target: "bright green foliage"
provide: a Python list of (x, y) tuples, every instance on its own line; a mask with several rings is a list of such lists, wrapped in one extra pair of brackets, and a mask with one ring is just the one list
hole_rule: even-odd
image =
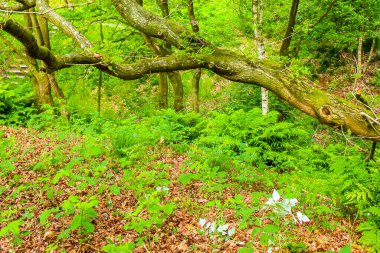
[(103, 247), (102, 250), (108, 253), (131, 253), (135, 246), (133, 243), (124, 243), (119, 245), (113, 244), (109, 244)]
[(75, 201), (73, 201), (79, 213), (74, 216), (70, 225), (70, 230), (74, 230), (79, 229), (78, 231), (82, 232), (86, 234), (94, 232), (94, 226), (91, 221), (97, 217), (97, 212), (92, 208), (98, 205), (98, 200), (95, 198), (90, 198), (88, 202), (81, 202), (75, 203)]
[[(175, 203), (171, 203), (163, 204), (160, 203), (160, 197), (157, 191), (149, 195), (145, 195), (141, 202), (133, 213), (126, 213), (125, 218), (130, 221), (124, 226), (124, 229), (129, 230), (134, 230), (140, 234), (144, 231), (154, 226), (158, 226), (162, 225), (164, 220), (173, 213), (173, 212), (177, 207)], [(140, 217), (140, 213), (144, 210), (148, 211), (149, 216), (145, 219)]]
[(93, 233), (95, 228), (92, 222), (97, 217), (97, 213), (94, 207), (98, 206), (98, 201), (96, 197), (92, 197), (87, 201), (81, 202), (79, 196), (70, 196), (67, 200), (63, 201), (59, 208), (54, 208), (45, 210), (41, 213), (39, 217), (40, 221), (40, 225), (44, 226), (49, 225), (48, 220), (50, 215), (56, 213), (54, 218), (58, 218), (64, 215), (68, 215), (69, 216), (74, 215), (68, 228), (61, 233), (57, 238), (67, 238), (70, 232), (77, 230), (79, 234), (85, 234)]
[[(271, 212), (258, 216), (262, 209), (262, 200), (276, 187), (284, 198), (298, 198), (300, 210), (314, 221), (306, 227), (311, 231), (319, 229), (335, 230), (341, 226), (333, 221), (337, 216), (360, 222), (356, 229), (362, 236), (356, 243), (371, 247), (372, 252), (380, 251), (380, 180), (378, 152), (374, 161), (364, 162), (367, 145), (346, 134), (344, 138), (327, 131), (314, 121), (302, 116), (277, 98), (270, 97), (270, 113), (262, 117), (260, 107), (260, 87), (230, 83), (208, 70), (203, 70), (200, 90), (201, 114), (189, 112), (192, 72), (181, 71), (184, 85), (185, 111), (177, 113), (172, 110), (157, 110), (158, 77), (153, 74), (134, 81), (124, 81), (104, 74), (101, 92), (101, 113), (96, 112), (99, 71), (91, 66), (76, 66), (55, 72), (58, 83), (65, 94), (69, 119), (59, 116), (60, 109), (43, 106), (43, 112), (38, 114), (34, 108), (32, 86), (27, 80), (0, 79), (0, 124), (27, 126), (43, 139), (61, 143), (33, 160), (30, 167), (21, 168), (16, 162), (29, 152), (20, 152), (13, 136), (6, 136), (0, 129), (0, 178), (6, 180), (5, 185), (0, 185), (0, 199), (5, 201), (18, 201), (17, 205), (4, 204), (0, 212), (0, 237), (13, 242), (16, 250), (29, 233), (27, 225), (30, 219), (39, 225), (39, 236), (50, 229), (53, 224), (62, 223), (58, 235), (46, 248), (46, 252), (60, 251), (68, 238), (80, 237), (78, 244), (89, 241), (96, 235), (99, 205), (123, 222), (124, 232), (138, 234), (134, 241), (127, 242), (118, 235), (111, 239), (105, 238), (103, 252), (132, 252), (134, 248), (159, 240), (156, 235), (178, 211), (183, 211), (196, 220), (211, 212), (215, 215), (213, 231), (203, 226), (198, 232), (200, 236), (215, 238), (214, 252), (224, 241), (235, 240), (234, 233), (251, 230), (251, 240), (238, 249), (239, 253), (255, 252), (258, 242), (267, 250), (277, 247), (279, 251), (306, 252), (311, 250), (293, 234), (295, 225), (292, 218), (288, 219)], [(285, 59), (277, 55), (286, 28), (291, 0), (265, 1), (263, 34), (267, 56), (265, 65), (268, 70), (278, 69), (289, 74), (289, 80), (307, 77), (318, 83), (321, 74), (336, 75), (326, 89), (337, 89), (343, 80), (351, 85), (360, 35), (364, 38), (363, 64), (368, 56), (372, 38), (379, 40), (380, 0), (337, 0), (329, 13), (317, 24), (333, 0), (300, 1), (289, 57)], [(90, 52), (109, 56), (118, 63), (134, 63), (146, 58), (156, 57), (143, 40), (140, 33), (124, 23), (116, 12), (109, 11), (111, 0), (101, 0), (74, 9), (56, 8), (58, 13), (68, 19), (95, 44)], [(252, 24), (252, 2), (239, 0), (193, 1), (201, 35), (214, 44), (238, 52), (258, 64)], [(52, 52), (61, 55), (76, 51), (73, 41), (57, 30), (51, 29)], [(190, 29), (186, 1), (172, 0), (169, 5), (172, 18)], [(369, 90), (380, 85), (380, 72), (377, 65), (371, 63), (367, 72), (373, 73), (364, 84)], [(115, 198), (122, 198), (131, 194), (128, 212), (117, 209)], [(30, 206), (26, 198), (17, 199), (28, 191), (40, 197), (39, 201)], [(144, 8), (161, 15), (156, 1), (144, 1)], [(182, 199), (170, 199), (173, 185), (185, 193)], [(227, 226), (225, 213), (233, 213), (228, 218), (235, 226), (218, 232), (216, 225)], [(168, 163), (165, 156), (172, 152), (176, 163)], [(169, 106), (173, 104), (173, 87), (169, 86)], [(375, 108), (380, 100), (375, 93), (371, 98)], [(36, 180), (28, 182), (27, 173), (37, 175)], [(5, 65), (7, 54), (0, 54), (0, 63)], [(348, 244), (338, 252), (352, 252)], [(242, 194), (245, 190), (252, 199), (249, 203)], [(69, 4), (84, 4), (83, 0), (71, 0)], [(98, 28), (101, 21), (103, 28), (103, 42)], [(61, 1), (51, 1), (53, 8), (59, 7)], [(174, 237), (180, 228), (171, 227)], [(71, 146), (70, 139), (82, 139)], [(180, 56), (179, 50), (173, 47), (173, 54)], [(354, 89), (346, 86), (345, 92)], [(351, 91), (343, 96), (351, 97)], [(55, 190), (63, 185), (65, 189)]]
[(35, 113), (35, 109), (32, 107), (34, 96), (29, 83), (24, 83), (20, 84), (16, 82), (12, 84), (8, 82), (4, 82), (0, 80), (0, 123), (5, 124), (12, 124), (19, 125), (24, 124), (25, 121)]
[(7, 235), (12, 235), (14, 243), (17, 244), (21, 244), (21, 241), (19, 237), (20, 235), (20, 228), (18, 228), (22, 225), (23, 221), (21, 220), (16, 220), (9, 223), (4, 227), (0, 230), (0, 238)]
[[(295, 225), (292, 220), (287, 220), (270, 213), (263, 217), (254, 215), (262, 209), (260, 199), (274, 188), (280, 189), (284, 198), (297, 198), (305, 210), (299, 210), (324, 228), (333, 230), (340, 225), (325, 220), (336, 215), (357, 215), (363, 223), (357, 229), (362, 232), (361, 244), (379, 247), (372, 243), (378, 232), (376, 225), (379, 221), (379, 184), (378, 169), (375, 162), (365, 163), (356, 148), (347, 147), (336, 140), (334, 144), (323, 147), (308, 140), (308, 121), (291, 123), (284, 121), (279, 123), (275, 111), (263, 117), (259, 109), (245, 111), (214, 112), (204, 116), (192, 113), (176, 113), (171, 110), (161, 111), (154, 116), (140, 118), (132, 117), (122, 122), (115, 122), (95, 115), (82, 118), (76, 115), (69, 124), (48, 111), (29, 120), (48, 135), (50, 128), (60, 133), (51, 137), (68, 141), (73, 133), (84, 133), (85, 142), (71, 146), (70, 153), (77, 154), (68, 161), (62, 153), (66, 144), (61, 144), (40, 158), (30, 169), (42, 175), (52, 168), (50, 172), (35, 182), (19, 185), (23, 176), (11, 173), (15, 168), (10, 157), (19, 157), (12, 138), (1, 138), (0, 147), (13, 147), (9, 149), (0, 148), (2, 175), (10, 180), (8, 187), (15, 187), (14, 191), (7, 198), (17, 198), (18, 194), (31, 189), (42, 189), (46, 201), (53, 203), (38, 213), (37, 222), (47, 230), (55, 222), (66, 219), (66, 224), (60, 231), (52, 248), (73, 235), (80, 236), (84, 241), (97, 229), (94, 221), (98, 216), (97, 206), (101, 201), (115, 214), (125, 220), (124, 229), (139, 233), (139, 238), (132, 242), (109, 242), (102, 250), (112, 252), (129, 252), (135, 247), (147, 243), (150, 233), (165, 225), (167, 220), (180, 209), (192, 210), (197, 220), (211, 208), (221, 214), (226, 210), (233, 210), (236, 232), (253, 228), (252, 238), (259, 238), (264, 247), (279, 247), (299, 252), (305, 249), (305, 245), (297, 243), (293, 236), (283, 232)], [(182, 153), (188, 157), (174, 182), (167, 170), (171, 165), (156, 160), (160, 153), (170, 147), (175, 151), (179, 144), (185, 144)], [(195, 184), (200, 185), (199, 194), (208, 200), (206, 204), (196, 204), (193, 199), (167, 200), (173, 182), (184, 190)], [(111, 196), (123, 196), (126, 190), (130, 191), (136, 200), (128, 213), (118, 213)], [(84, 199), (73, 193), (58, 204), (54, 201), (65, 192), (53, 190), (63, 182), (76, 191), (96, 190), (87, 192)], [(252, 201), (249, 205), (242, 195), (237, 192), (229, 198), (224, 197), (224, 190), (239, 190), (252, 187)], [(14, 207), (1, 214), (3, 224), (8, 227), (17, 211)], [(2, 229), (3, 236), (15, 238), (15, 244), (23, 241), (23, 234), (15, 235), (8, 229)], [(233, 236), (224, 235), (215, 231), (218, 240), (234, 240)], [(217, 216), (214, 223), (222, 226), (227, 224), (223, 216)], [(30, 210), (25, 210), (22, 222), (32, 219)], [(247, 243), (240, 251), (249, 253), (253, 246)], [(122, 172), (116, 181), (113, 172)], [(320, 196), (328, 196), (330, 200), (323, 200)], [(263, 224), (265, 218), (273, 222)], [(120, 162), (114, 167), (111, 161)], [(210, 234), (200, 231), (205, 237)], [(319, 228), (311, 225), (310, 230)], [(0, 188), (0, 192), (8, 190)]]
[[(285, 169), (292, 168), (294, 158), (289, 154), (302, 143), (302, 138), (307, 135), (301, 128), (297, 128), (293, 124), (286, 122), (277, 123), (278, 113), (272, 112), (263, 118), (259, 109), (255, 108), (247, 112), (240, 110), (226, 114), (212, 113), (212, 117), (205, 128), (202, 132), (202, 136), (196, 141), (197, 145), (201, 146), (210, 152), (215, 154), (215, 158), (222, 157), (221, 152), (230, 156), (237, 156), (242, 163), (253, 164), (260, 167), (270, 165)], [(222, 161), (215, 161), (216, 165), (229, 166)]]
[(40, 214), (39, 218), (40, 222), (40, 226), (41, 225), (43, 226), (47, 224), (49, 217), (51, 214), (56, 212), (60, 209), (56, 208), (53, 208), (45, 210)]

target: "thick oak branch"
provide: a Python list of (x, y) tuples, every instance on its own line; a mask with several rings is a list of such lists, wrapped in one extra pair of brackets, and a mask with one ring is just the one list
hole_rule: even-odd
[(195, 50), (207, 46), (211, 46), (211, 44), (196, 34), (186, 29), (177, 23), (155, 15), (142, 8), (135, 0), (111, 0), (120, 14), (132, 26), (150, 36), (162, 39), (174, 46), (180, 49), (191, 49)]

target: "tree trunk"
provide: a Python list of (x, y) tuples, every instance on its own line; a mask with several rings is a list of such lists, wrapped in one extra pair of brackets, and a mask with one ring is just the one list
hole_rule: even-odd
[[(259, 60), (262, 60), (266, 58), (265, 48), (264, 44), (263, 35), (262, 27), (263, 29), (263, 15), (264, 5), (263, 0), (252, 0), (253, 26), (254, 24), (254, 33), (257, 47), (258, 55)], [(261, 89), (262, 107), (262, 114), (265, 115), (269, 112), (269, 93), (267, 89), (262, 87)]]
[(38, 102), (40, 105), (44, 105), (46, 104), (51, 106), (55, 105), (53, 103), (53, 99), (51, 93), (51, 88), (48, 76), (45, 72), (41, 72), (40, 70), (35, 76), (37, 82), (39, 93), (39, 97), (37, 98)]
[(357, 58), (356, 67), (355, 79), (354, 83), (356, 84), (358, 80), (361, 76), (362, 72), (362, 59), (363, 39), (363, 35), (362, 32), (358, 40)]
[(301, 44), (304, 39), (304, 38), (308, 37), (311, 31), (326, 18), (335, 5), (335, 4), (337, 1), (338, 0), (333, 0), (327, 9), (323, 14), (314, 24), (310, 25), (309, 26), (309, 31), (304, 34), (302, 34), (298, 41), (294, 50), (293, 51), (293, 57), (297, 57), (301, 47)]
[(372, 144), (370, 152), (365, 161), (367, 162), (374, 159), (374, 157), (376, 149), (377, 142), (373, 141), (375, 142), (372, 142)]
[(296, 20), (297, 13), (300, 0), (293, 0), (292, 3), (292, 5), (289, 17), (288, 22), (287, 30), (286, 31), (283, 42), (280, 49), (280, 55), (285, 56), (287, 55), (293, 34), (295, 24)]
[[(32, 58), (32, 64), (27, 64), (33, 76), (33, 85), (35, 93), (37, 105), (39, 107), (42, 105), (47, 104), (51, 106), (55, 106), (53, 100), (51, 93), (51, 84), (53, 81), (53, 88), (59, 96), (59, 98), (62, 98), (63, 94), (55, 80), (54, 74), (48, 74), (45, 70), (41, 70), (36, 60)], [(47, 27), (46, 21), (42, 29), (38, 21), (35, 13), (31, 13), (24, 15), (25, 24), (26, 28), (34, 32), (36, 37), (37, 43), (40, 46), (44, 46), (46, 42), (50, 48), (50, 45)], [(42, 30), (46, 33), (42, 34)], [(24, 62), (28, 62), (27, 58)], [(45, 64), (42, 65), (46, 68)], [(31, 9), (32, 12), (35, 10)]]
[(372, 41), (370, 50), (368, 58), (365, 65), (364, 65), (363, 69), (363, 73), (365, 73), (370, 63), (374, 57), (375, 53), (376, 38), (373, 38)]
[[(54, 73), (49, 73), (46, 71), (47, 67), (43, 62), (42, 68), (37, 67), (36, 71), (39, 73), (35, 77), (35, 82), (37, 82), (37, 91), (36, 95), (40, 105), (47, 104), (54, 106), (53, 97), (52, 99), (51, 91), (52, 89), (59, 102), (60, 107), (63, 108), (66, 104), (66, 100), (64, 94), (58, 84), (55, 77)], [(31, 25), (32, 29), (35, 34), (37, 41), (38, 46), (44, 46), (50, 50), (50, 39), (47, 20), (43, 16), (38, 19), (35, 13), (29, 13), (25, 20), (27, 26)], [(67, 115), (67, 112), (62, 108), (61, 115)], [(50, 87), (43, 87), (47, 85)], [(47, 93), (51, 93), (48, 95)]]
[(159, 107), (162, 109), (167, 109), (168, 107), (168, 85), (167, 74), (165, 73), (159, 73)]
[(38, 45), (44, 45), (44, 42), (42, 34), (40, 29), (40, 25), (39, 24), (35, 13), (35, 9), (33, 7), (32, 12), (34, 12), (29, 14), (35, 36), (37, 40)]
[(171, 84), (172, 82), (174, 93), (174, 108), (176, 112), (183, 110), (184, 106), (183, 103), (183, 85), (181, 76), (179, 72), (177, 71), (173, 72), (169, 72), (168, 74)]
[[(159, 81), (159, 107), (166, 110), (169, 106), (168, 99), (169, 95), (168, 76), (173, 86), (174, 96), (174, 110), (178, 111), (182, 110), (183, 106), (183, 85), (179, 71), (175, 73), (158, 73)], [(155, 39), (149, 36), (144, 33), (141, 33), (147, 46), (157, 55), (162, 56), (170, 55), (172, 50), (171, 49), (171, 44), (167, 42), (160, 45), (153, 40)], [(157, 0), (157, 3), (162, 11), (162, 15), (165, 19), (169, 17), (169, 8), (167, 0)], [(143, 0), (137, 0), (137, 3), (141, 6), (143, 6)]]
[[(102, 95), (103, 79), (103, 72), (101, 71), (99, 71), (98, 85), (97, 96), (97, 110), (100, 116), (101, 110), (101, 99)], [(99, 24), (100, 40), (100, 46), (103, 46), (104, 39), (103, 28), (103, 22), (101, 19)], [(100, 0), (99, 4), (101, 13), (103, 11), (102, 8), (102, 0)]]
[[(199, 86), (202, 72), (203, 71), (199, 68), (195, 70), (195, 71), (192, 82), (193, 104), (193, 110), (198, 113), (199, 113)], [(199, 32), (199, 26), (195, 16), (193, 0), (188, 0), (188, 14), (190, 22), (192, 29), (195, 33)]]
[(199, 86), (201, 75), (202, 73), (201, 68), (197, 68), (199, 69), (196, 69), (194, 74), (192, 83), (193, 99), (193, 110), (198, 113), (199, 113)]
[(43, 45), (47, 47), (49, 49), (51, 49), (50, 40), (49, 32), (48, 27), (48, 23), (45, 17), (39, 16), (38, 22), (40, 31), (41, 31), (42, 41), (43, 39)]

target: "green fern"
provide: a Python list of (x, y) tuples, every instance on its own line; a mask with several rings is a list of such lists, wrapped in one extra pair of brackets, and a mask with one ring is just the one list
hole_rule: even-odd
[(374, 197), (371, 191), (374, 190), (369, 188), (371, 187), (367, 187), (360, 183), (356, 183), (353, 185), (357, 188), (352, 191), (346, 193), (345, 196), (345, 197), (347, 200), (346, 204), (360, 203), (373, 201), (374, 199)]
[(377, 222), (374, 220), (370, 220), (362, 223), (357, 227), (357, 231), (362, 233), (362, 237), (359, 240), (360, 243), (367, 246), (371, 246), (370, 251), (371, 252), (379, 252), (380, 250), (380, 231), (379, 222), (380, 220), (378, 218)]

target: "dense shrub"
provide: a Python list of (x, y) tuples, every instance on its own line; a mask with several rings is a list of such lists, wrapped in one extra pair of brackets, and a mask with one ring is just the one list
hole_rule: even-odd
[(0, 82), (0, 123), (5, 124), (15, 124), (17, 125), (24, 124), (27, 119), (35, 112), (35, 109), (32, 107), (34, 95), (30, 87), (30, 83), (24, 83), (20, 84), (18, 83)]

